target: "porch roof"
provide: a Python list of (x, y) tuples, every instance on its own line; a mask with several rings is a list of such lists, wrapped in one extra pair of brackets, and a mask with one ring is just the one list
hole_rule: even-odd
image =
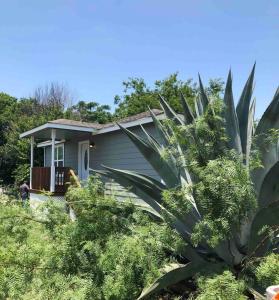
[(51, 131), (52, 129), (56, 129), (57, 131), (56, 135), (58, 139), (63, 139), (72, 138), (73, 136), (77, 136), (83, 134), (89, 133), (92, 134), (95, 130), (96, 132), (97, 128), (93, 127), (93, 123), (91, 123), (79, 122), (70, 120), (58, 119), (59, 120), (50, 121), (38, 127), (32, 129), (21, 134), (20, 137), (21, 138), (33, 136), (35, 137), (33, 138), (48, 139), (51, 137)]

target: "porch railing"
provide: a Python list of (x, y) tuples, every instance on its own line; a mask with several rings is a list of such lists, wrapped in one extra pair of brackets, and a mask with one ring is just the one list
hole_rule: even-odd
[(50, 191), (50, 180), (51, 168), (49, 167), (33, 167), (32, 170), (32, 189), (41, 191), (44, 190), (46, 191)]
[(66, 193), (68, 186), (70, 182), (70, 168), (68, 167), (56, 167), (55, 170), (55, 192), (58, 193)]
[[(50, 191), (51, 169), (50, 167), (33, 167), (32, 170), (32, 190), (36, 190), (40, 191), (44, 190), (46, 191)], [(70, 170), (72, 170), (68, 167), (56, 167), (55, 170), (55, 193), (62, 194), (66, 193), (68, 186), (67, 182), (68, 184), (70, 181)]]

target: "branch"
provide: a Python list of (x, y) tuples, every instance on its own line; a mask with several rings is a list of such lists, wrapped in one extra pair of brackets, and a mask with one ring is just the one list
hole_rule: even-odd
[(32, 221), (43, 224), (48, 224), (46, 223), (48, 222), (37, 219), (31, 218), (33, 217), (18, 215), (14, 215), (12, 216), (8, 216), (0, 218), (0, 221), (3, 220), (7, 219), (20, 218)]

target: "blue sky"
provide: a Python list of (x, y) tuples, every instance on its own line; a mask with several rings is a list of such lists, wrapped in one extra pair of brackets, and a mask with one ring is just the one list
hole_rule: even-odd
[(112, 105), (114, 95), (122, 93), (122, 81), (130, 77), (142, 77), (151, 85), (155, 80), (165, 78), (171, 73), (178, 71), (181, 79), (196, 78), (199, 71), (205, 83), (209, 78), (225, 77), (231, 66), (233, 71), (235, 98), (237, 99), (241, 89), (255, 60), (257, 61), (255, 95), (257, 99), (257, 115), (259, 116), (271, 99), (279, 83), (279, 0), (263, 0), (230, 1), (224, 0), (108, 0), (104, 1), (82, 0), (11, 0), (0, 2), (0, 90), (18, 97), (30, 96), (36, 87), (51, 81), (58, 81), (67, 85), (73, 92), (77, 100), (92, 100)]

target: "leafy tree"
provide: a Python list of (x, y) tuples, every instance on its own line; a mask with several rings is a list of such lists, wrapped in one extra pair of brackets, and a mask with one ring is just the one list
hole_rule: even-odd
[(4, 93), (0, 93), (0, 112), (1, 110), (0, 119), (0, 146), (3, 145), (6, 141), (4, 133), (9, 129), (9, 123), (12, 116), (13, 110), (15, 106), (17, 99)]
[[(2, 93), (0, 96), (0, 102), (2, 106), (3, 112), (1, 115), (1, 127), (0, 136), (1, 140), (0, 149), (0, 177), (6, 185), (14, 182), (16, 178), (16, 183), (29, 178), (29, 172), (30, 144), (28, 140), (22, 139), (19, 138), (20, 133), (41, 125), (48, 121), (56, 118), (63, 117), (62, 105), (59, 111), (57, 106), (53, 106), (53, 103), (49, 104), (47, 102), (41, 103), (37, 100), (33, 98), (27, 98), (17, 99)], [(41, 164), (43, 159), (41, 151), (35, 151), (35, 164)]]
[(85, 122), (96, 122), (102, 124), (110, 122), (112, 119), (112, 115), (110, 111), (110, 106), (108, 105), (100, 105), (99, 103), (95, 102), (88, 102), (80, 101), (75, 105), (69, 107), (65, 113), (65, 117), (67, 118)]
[[(173, 108), (177, 112), (182, 112), (182, 108), (180, 100), (180, 93), (182, 93), (192, 105), (198, 91), (196, 83), (191, 79), (183, 81), (178, 78), (178, 73), (174, 73), (165, 79), (155, 81), (153, 88), (148, 87), (143, 78), (130, 78), (126, 81), (123, 82), (124, 92), (123, 96), (115, 95), (114, 103), (118, 106), (115, 111), (115, 115), (117, 118), (121, 118), (147, 111), (148, 107), (153, 108), (160, 108), (158, 97), (158, 93), (163, 96)], [(223, 82), (219, 79), (209, 80), (209, 86), (207, 90), (211, 98), (212, 97), (218, 97), (223, 90)]]

